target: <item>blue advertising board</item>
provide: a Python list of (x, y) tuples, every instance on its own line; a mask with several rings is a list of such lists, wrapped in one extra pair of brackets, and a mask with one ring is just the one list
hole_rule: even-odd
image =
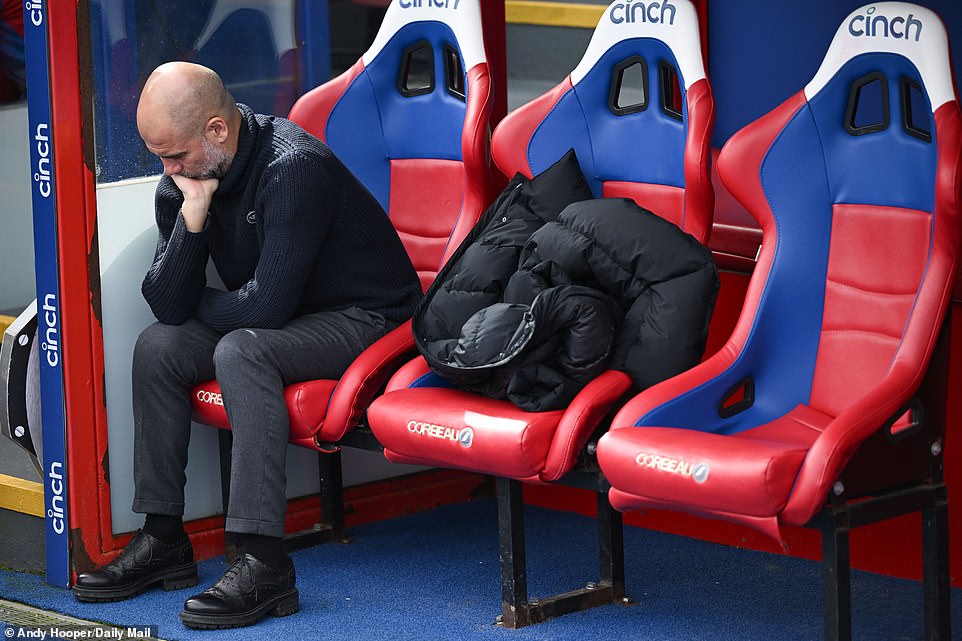
[(37, 332), (40, 345), (40, 372), (45, 516), (46, 580), (53, 585), (69, 588), (70, 574), (64, 396), (63, 380), (58, 248), (54, 153), (46, 2), (24, 0), (24, 30), (31, 167), (38, 324)]

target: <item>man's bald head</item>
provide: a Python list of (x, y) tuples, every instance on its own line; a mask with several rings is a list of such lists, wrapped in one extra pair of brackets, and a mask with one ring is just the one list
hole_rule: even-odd
[(165, 173), (197, 178), (224, 177), (236, 152), (241, 115), (236, 103), (218, 75), (212, 70), (197, 64), (182, 62), (172, 62), (161, 65), (150, 74), (142, 92), (137, 111), (137, 124), (139, 132), (149, 151), (161, 158)]
[(144, 133), (144, 128), (151, 130), (156, 127), (172, 127), (179, 133), (189, 135), (199, 134), (203, 132), (209, 119), (218, 116), (230, 121), (237, 109), (233, 98), (218, 75), (208, 67), (186, 62), (170, 62), (160, 66), (151, 73), (141, 94), (137, 112), (138, 128)]

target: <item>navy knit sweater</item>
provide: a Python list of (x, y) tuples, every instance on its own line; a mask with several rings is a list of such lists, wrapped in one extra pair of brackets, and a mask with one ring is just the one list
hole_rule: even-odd
[[(179, 211), (184, 197), (168, 175), (157, 186), (155, 202), (159, 239), (154, 260), (142, 285), (142, 293), (159, 322), (178, 325), (193, 316), (221, 333), (244, 327), (279, 328), (294, 316), (320, 311), (335, 311), (354, 306), (380, 313), (396, 323), (410, 317), (421, 294), (418, 277), (390, 221), (375, 199), (323, 143), (286, 119), (256, 114), (241, 104), (242, 119), (236, 156), (213, 196), (205, 229), (197, 234), (189, 232)], [(206, 287), (205, 268), (210, 256), (228, 291)]]

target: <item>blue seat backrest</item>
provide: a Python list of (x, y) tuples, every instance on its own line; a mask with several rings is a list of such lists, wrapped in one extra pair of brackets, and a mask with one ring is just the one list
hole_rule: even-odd
[[(948, 102), (957, 105), (951, 78), (944, 27), (933, 12), (907, 3), (887, 2), (854, 12), (842, 25), (813, 82), (773, 112), (744, 130), (763, 131), (770, 143), (759, 164), (730, 172), (761, 184), (765, 202), (751, 207), (766, 235), (756, 276), (765, 279), (743, 348), (726, 372), (705, 384), (717, 399), (725, 389), (749, 377), (754, 380), (755, 402), (750, 408), (728, 419), (720, 418), (715, 404), (679, 403), (687, 408), (685, 417), (667, 405), (638, 420), (638, 424), (682, 425), (731, 434), (772, 420), (805, 403), (832, 417), (884, 375), (900, 345), (932, 255), (938, 190), (939, 139), (933, 110)], [(881, 32), (881, 20), (889, 24), (905, 24), (915, 19), (921, 25), (919, 41)], [(880, 19), (878, 32), (866, 37), (858, 17)], [(733, 165), (744, 164), (745, 144), (737, 133), (729, 143), (738, 148)], [(765, 258), (772, 258), (765, 275)]]
[[(619, 42), (607, 50), (559, 102), (533, 135), (527, 152), (532, 173), (539, 173), (551, 165), (570, 148), (574, 148), (593, 194), (600, 198), (603, 182), (612, 180), (684, 187), (684, 152), (687, 133), (687, 104), (685, 82), (673, 53), (664, 42), (653, 38), (635, 38)], [(642, 111), (620, 115), (613, 113), (609, 106), (614, 73), (618, 65), (637, 56), (646, 68), (649, 106)], [(677, 72), (681, 96), (682, 118), (672, 117), (661, 108), (667, 86), (659, 80), (664, 63)]]
[[(777, 226), (778, 243), (768, 281), (742, 364), (755, 378), (757, 389), (765, 391), (764, 399), (741, 419), (755, 425), (790, 411), (797, 404), (810, 404), (822, 334), (834, 204), (847, 204), (901, 207), (930, 213), (934, 210), (936, 144), (911, 136), (902, 126), (899, 86), (903, 77), (921, 81), (918, 71), (906, 58), (888, 53), (864, 54), (846, 64), (789, 122), (769, 150), (759, 173)], [(843, 123), (854, 82), (870, 73), (882, 72), (888, 87), (890, 122), (886, 129), (857, 136), (848, 132)], [(930, 107), (925, 116), (928, 131), (935, 132)], [(853, 237), (846, 242), (860, 243), (868, 237)], [(879, 246), (877, 252), (883, 256), (888, 248)]]
[[(466, 60), (454, 31), (447, 23), (425, 20), (405, 24), (393, 33), (370, 61), (365, 58), (365, 68), (354, 80), (330, 113), (325, 133), (327, 142), (387, 210), (390, 191), (390, 160), (429, 158), (462, 161), (461, 136), (466, 110), (466, 98), (458, 97), (447, 90), (445, 57), (456, 54), (462, 75), (469, 67), (471, 60)], [(427, 42), (433, 62), (433, 88), (429, 92), (418, 95), (403, 95), (399, 87), (399, 76), (409, 48)], [(390, 8), (384, 24), (389, 28)]]

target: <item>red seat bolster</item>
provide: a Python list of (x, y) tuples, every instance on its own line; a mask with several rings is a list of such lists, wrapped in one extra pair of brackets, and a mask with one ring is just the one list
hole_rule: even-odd
[(419, 356), (404, 364), (390, 379), (386, 387), (385, 392), (389, 392), (409, 387), (415, 380), (431, 372), (431, 371), (426, 361), (423, 356)]
[[(720, 350), (704, 361), (681, 373), (645, 389), (625, 403), (612, 420), (612, 428), (628, 427), (660, 406), (673, 402), (677, 397), (703, 386), (717, 377), (724, 375), (737, 356), (743, 342), (736, 329), (731, 338)], [(719, 394), (704, 402), (717, 403), (721, 398)], [(746, 323), (739, 323), (744, 326), (743, 333), (747, 333), (750, 326)]]
[(464, 168), (464, 194), (461, 214), (450, 232), (447, 245), (441, 259), (442, 266), (448, 260), (474, 226), (501, 187), (501, 180), (495, 176), (498, 172), (493, 169), (489, 144), (491, 115), (494, 104), (490, 72), (487, 64), (477, 64), (467, 72), (469, 95), (462, 134), (462, 157)]
[(313, 438), (318, 425), (323, 423), (327, 414), (330, 400), (338, 384), (338, 380), (328, 380), (322, 379), (295, 383), (286, 387), (284, 393), (290, 419), (290, 442), (305, 447), (314, 448)]
[(364, 69), (363, 59), (358, 59), (352, 67), (333, 79), (303, 95), (292, 107), (287, 118), (297, 123), (314, 136), (325, 142), (327, 122), (334, 107), (354, 80)]
[(703, 244), (707, 244), (711, 233), (714, 210), (714, 193), (711, 180), (711, 140), (715, 118), (715, 108), (711, 87), (706, 77), (692, 84), (687, 91), (689, 120), (685, 154), (685, 213), (681, 228), (692, 235)]
[(402, 363), (411, 358), (414, 352), (414, 341), (411, 328), (411, 320), (403, 323), (370, 346), (354, 361), (341, 377), (331, 397), (326, 417), (316, 433), (317, 439), (324, 442), (336, 442), (350, 429), (355, 427), (360, 417), (377, 394), (380, 388)]
[[(869, 393), (854, 402), (829, 424), (810, 450), (808, 458), (800, 469), (795, 487), (782, 515), (782, 521), (787, 524), (800, 525), (809, 521), (824, 505), (825, 499), (833, 484), (863, 441), (880, 428), (908, 399), (921, 382), (925, 371), (923, 366), (928, 360), (918, 362), (904, 357), (896, 360), (886, 378)], [(922, 337), (917, 333), (907, 334), (903, 348), (907, 353), (918, 348), (931, 355), (938, 334), (931, 335), (931, 344), (925, 344), (929, 336)], [(951, 282), (945, 282), (944, 293), (946, 305), (951, 294)], [(919, 323), (936, 324), (933, 318), (918, 318)], [(935, 308), (921, 312), (925, 316), (937, 313)]]
[(569, 404), (557, 425), (540, 477), (542, 481), (549, 482), (557, 481), (571, 469), (593, 432), (614, 405), (633, 386), (630, 377), (622, 371), (607, 370), (587, 384)]
[(494, 162), (505, 176), (512, 177), (518, 172), (530, 179), (533, 175), (527, 156), (528, 144), (545, 117), (556, 105), (562, 96), (572, 89), (570, 74), (560, 83), (544, 94), (512, 111), (510, 118), (503, 119), (498, 125), (492, 138), (491, 151)]

